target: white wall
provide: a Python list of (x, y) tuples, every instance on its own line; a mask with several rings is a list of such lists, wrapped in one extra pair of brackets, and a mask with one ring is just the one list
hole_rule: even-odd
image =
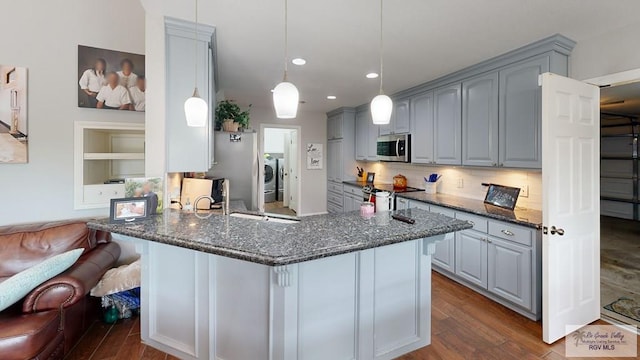
[(37, 5), (32, 1), (2, 1), (3, 18), (0, 22), (0, 50), (2, 64), (28, 67), (29, 163), (22, 165), (0, 165), (0, 225), (101, 215), (107, 215), (107, 210), (74, 211), (73, 204), (73, 122), (79, 120), (114, 121), (143, 121), (142, 115), (131, 112), (110, 112), (77, 108), (77, 48), (79, 44), (137, 53), (144, 53), (145, 36), (144, 11), (138, 1), (124, 0), (101, 1), (95, 0), (68, 0), (64, 1), (38, 1)]
[(570, 77), (577, 79), (583, 80), (619, 72), (636, 69), (640, 68), (640, 25), (640, 20), (636, 24), (620, 27), (614, 30), (600, 34), (591, 38), (581, 39), (575, 39), (577, 43), (570, 57)]
[[(300, 178), (301, 198), (299, 199), (300, 207), (299, 215), (301, 216), (326, 212), (326, 187), (327, 183), (326, 174), (326, 162), (321, 170), (306, 170), (306, 152), (304, 152), (307, 143), (322, 143), (326, 145), (326, 116), (324, 113), (312, 112), (306, 112), (299, 110), (296, 119), (277, 119), (273, 108), (267, 108), (253, 107), (251, 111), (251, 127), (259, 132), (261, 124), (269, 125), (300, 126), (300, 138), (301, 148), (299, 153), (300, 165)], [(264, 134), (259, 133), (258, 138), (261, 143), (264, 138)]]
[(262, 137), (264, 140), (264, 153), (270, 153), (283, 154), (285, 151), (285, 134), (287, 134), (291, 131), (287, 129), (273, 128), (266, 128)]
[[(359, 162), (359, 166), (370, 172), (376, 172), (375, 183), (393, 183), (393, 177), (399, 173), (407, 177), (409, 187), (425, 188), (424, 179), (434, 172), (443, 176), (438, 185), (438, 192), (472, 199), (483, 200), (488, 189), (480, 184), (484, 183), (492, 183), (521, 188), (526, 185), (529, 190), (529, 197), (519, 197), (517, 206), (532, 209), (541, 209), (542, 203), (542, 180), (540, 171), (509, 169), (496, 170), (489, 168), (450, 167), (446, 166), (426, 166), (401, 163), (367, 162)], [(459, 179), (462, 179), (462, 188), (459, 187)]]

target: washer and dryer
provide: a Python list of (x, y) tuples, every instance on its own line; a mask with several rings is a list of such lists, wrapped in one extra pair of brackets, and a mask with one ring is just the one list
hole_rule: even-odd
[(266, 154), (264, 162), (265, 162), (264, 169), (264, 202), (266, 203), (275, 202), (277, 199), (277, 189), (276, 185), (277, 173), (277, 161), (275, 157)]

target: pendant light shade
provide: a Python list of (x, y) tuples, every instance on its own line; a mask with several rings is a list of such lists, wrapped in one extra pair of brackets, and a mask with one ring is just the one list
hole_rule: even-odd
[(379, 95), (373, 98), (370, 105), (373, 124), (378, 125), (389, 125), (393, 107), (393, 103), (390, 97), (384, 95), (383, 90), (383, 0), (380, 0), (380, 90)]
[(194, 91), (192, 96), (185, 101), (184, 105), (184, 109), (187, 125), (190, 127), (205, 127), (208, 119), (208, 106), (206, 101), (200, 97), (197, 89), (198, 61), (197, 57), (198, 55), (197, 47), (198, 31), (198, 0), (195, 0), (195, 18), (194, 57), (195, 64), (194, 69)]
[(391, 98), (383, 94), (381, 94), (373, 98), (371, 102), (371, 112), (373, 124), (378, 125), (382, 125), (389, 124), (392, 111), (393, 104)]
[(206, 124), (208, 116), (208, 106), (205, 100), (204, 100), (199, 96), (197, 88), (194, 91), (193, 96), (187, 99), (184, 104), (184, 108), (187, 124), (188, 126), (193, 127), (204, 127)]
[(299, 94), (298, 90), (294, 84), (288, 82), (287, 77), (288, 51), (288, 4), (287, 0), (284, 0), (284, 38), (285, 42), (284, 53), (284, 74), (283, 81), (276, 86), (273, 91), (273, 102), (277, 118), (284, 119), (291, 119), (296, 118), (299, 101)]
[(273, 100), (277, 118), (286, 119), (296, 118), (299, 101), (299, 93), (295, 85), (285, 80), (275, 87), (273, 93)]

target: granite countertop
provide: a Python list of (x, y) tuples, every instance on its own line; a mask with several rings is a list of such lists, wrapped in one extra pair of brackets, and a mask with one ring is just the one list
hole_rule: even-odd
[[(446, 194), (428, 194), (423, 191), (408, 192), (396, 193), (396, 196), (404, 198), (423, 202), (466, 212), (495, 219), (529, 227), (540, 229), (542, 225), (542, 212), (538, 210), (534, 210), (517, 207), (513, 211), (486, 204), (481, 200), (472, 199)], [(393, 184), (373, 183), (374, 188), (381, 190), (392, 191)], [(343, 181), (344, 184), (354, 186), (362, 187), (368, 184), (357, 181)]]
[(287, 265), (361, 250), (468, 229), (472, 226), (467, 222), (417, 209), (410, 209), (395, 212), (414, 218), (416, 222), (412, 225), (391, 219), (391, 213), (382, 213), (368, 219), (361, 217), (358, 211), (339, 214), (318, 215), (301, 218), (298, 223), (288, 224), (248, 219), (212, 214), (207, 218), (197, 217), (194, 213), (175, 210), (167, 210), (162, 214), (134, 223), (112, 224), (106, 219), (88, 222), (90, 228), (219, 255), (271, 266)]
[(442, 194), (428, 194), (423, 191), (418, 192), (409, 192), (396, 194), (396, 196), (408, 199), (445, 207), (478, 215), (533, 228), (540, 229), (542, 224), (542, 212), (538, 210), (534, 210), (516, 207), (513, 211), (486, 204), (481, 200), (465, 198), (452, 195)]

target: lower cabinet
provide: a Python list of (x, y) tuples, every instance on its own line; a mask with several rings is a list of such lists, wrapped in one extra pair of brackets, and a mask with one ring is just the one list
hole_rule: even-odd
[(344, 199), (344, 212), (347, 212), (359, 210), (363, 199), (362, 187), (351, 186), (349, 185), (344, 185), (344, 191), (343, 195)]
[(417, 208), (467, 221), (472, 224), (474, 228), (447, 235), (445, 239), (436, 243), (432, 259), (433, 269), (438, 272), (457, 281), (534, 320), (538, 320), (541, 315), (541, 233), (533, 229), (464, 212), (450, 209), (413, 200), (409, 200), (409, 208)]
[(467, 230), (456, 233), (455, 240), (455, 274), (469, 282), (484, 288), (487, 287), (488, 270), (487, 265), (487, 241), (486, 234), (482, 234), (471, 230)]

